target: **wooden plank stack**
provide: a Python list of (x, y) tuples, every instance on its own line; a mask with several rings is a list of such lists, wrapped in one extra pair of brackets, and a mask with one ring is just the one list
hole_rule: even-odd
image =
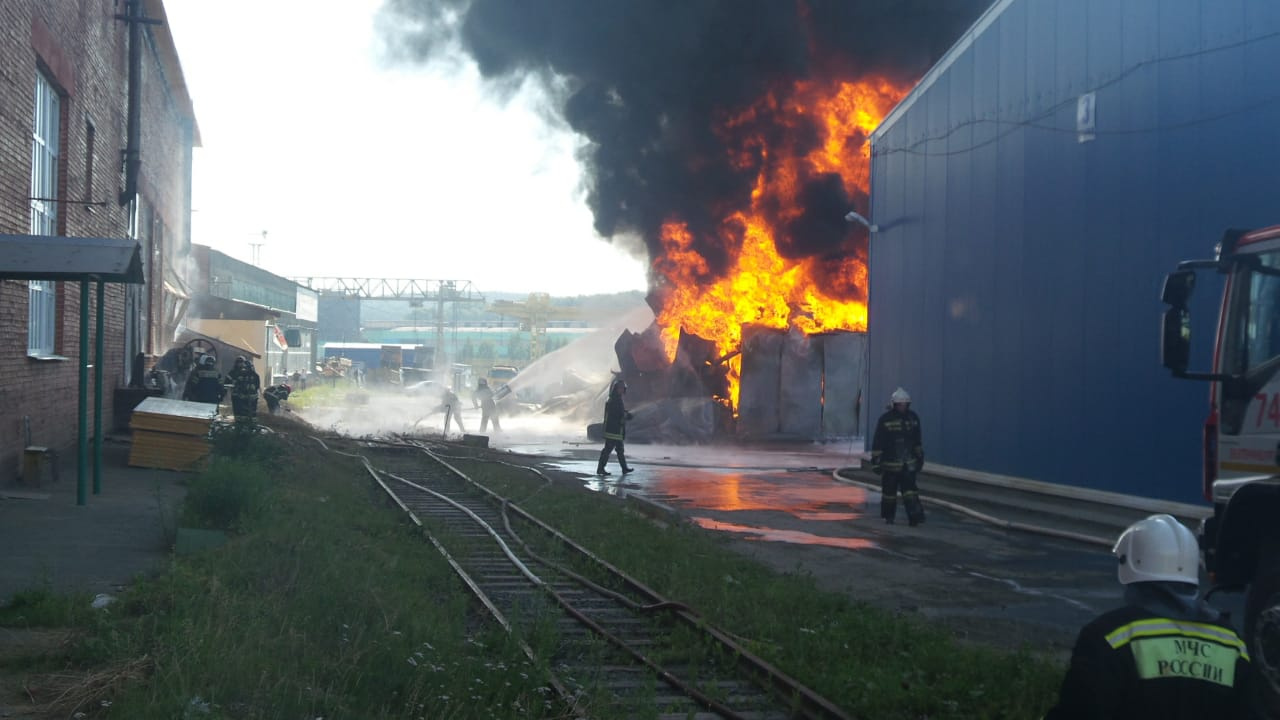
[(210, 453), (209, 432), (217, 412), (217, 405), (149, 396), (133, 410), (130, 425), (133, 431), (133, 441), (128, 461), (131, 466), (188, 471), (203, 469)]

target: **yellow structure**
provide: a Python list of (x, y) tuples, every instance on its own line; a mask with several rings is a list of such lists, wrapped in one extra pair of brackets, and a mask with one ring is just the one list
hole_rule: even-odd
[(486, 308), (488, 312), (520, 320), (520, 329), (529, 331), (531, 336), (530, 345), (530, 361), (538, 359), (545, 350), (545, 340), (548, 320), (569, 320), (580, 318), (579, 308), (553, 305), (549, 293), (530, 293), (526, 302), (501, 300), (495, 301)]

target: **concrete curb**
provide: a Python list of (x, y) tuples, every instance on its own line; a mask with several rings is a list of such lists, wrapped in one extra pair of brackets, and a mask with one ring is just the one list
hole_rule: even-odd
[(1129, 495), (1093, 489), (1068, 486), (1023, 478), (987, 473), (931, 463), (926, 463), (923, 473), (999, 487), (1003, 487), (1041, 494), (1142, 511), (1149, 514), (1164, 513), (1181, 518), (1203, 518), (1213, 514), (1211, 507)]
[[(1104, 537), (1096, 535), (1049, 527), (1044, 525), (1007, 520), (975, 510), (967, 506), (922, 493), (921, 500), (925, 505), (940, 506), (996, 526), (1010, 530), (1035, 533), (1084, 543), (1109, 549), (1114, 543), (1114, 538)], [(832, 475), (837, 481), (875, 491), (879, 491), (878, 485), (850, 477), (838, 468)]]

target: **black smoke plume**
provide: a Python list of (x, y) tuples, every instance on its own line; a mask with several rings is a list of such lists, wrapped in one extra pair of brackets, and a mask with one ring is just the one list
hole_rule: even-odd
[[(990, 0), (387, 0), (384, 8), (393, 45), (417, 61), (445, 60), (461, 51), (474, 59), (483, 77), (497, 85), (515, 85), (535, 77), (551, 93), (559, 119), (589, 141), (582, 158), (595, 228), (606, 239), (635, 234), (644, 239), (651, 259), (661, 255), (660, 228), (670, 218), (684, 220), (715, 275), (723, 270), (732, 248), (726, 248), (722, 220), (735, 210), (745, 209), (763, 159), (733, 165), (719, 119), (746, 108), (779, 84), (805, 79), (856, 79), (870, 72), (903, 82), (916, 81), (980, 14)], [(868, 210), (866, 197), (849, 197), (837, 176), (806, 178), (800, 195), (804, 213), (786, 222), (776, 245), (785, 257), (822, 259), (849, 253), (865, 255), (866, 231), (841, 219), (849, 209)], [(770, 125), (766, 119), (752, 124), (772, 148), (777, 134), (789, 133), (792, 146), (818, 142), (818, 130)], [(827, 287), (861, 295), (860, 290), (835, 281)]]

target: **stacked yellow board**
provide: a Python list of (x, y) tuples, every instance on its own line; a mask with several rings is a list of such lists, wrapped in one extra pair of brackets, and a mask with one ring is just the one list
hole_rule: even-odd
[(130, 424), (134, 436), (129, 458), (130, 466), (182, 470), (200, 470), (210, 454), (209, 431), (217, 412), (217, 405), (155, 397), (149, 397), (134, 409)]

